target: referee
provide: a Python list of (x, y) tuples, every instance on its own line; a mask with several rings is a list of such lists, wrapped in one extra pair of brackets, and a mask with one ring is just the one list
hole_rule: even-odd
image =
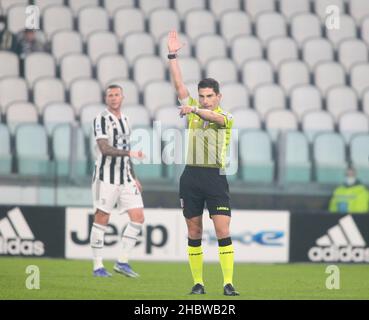
[(198, 85), (199, 102), (191, 97), (183, 82), (177, 59), (177, 53), (183, 46), (179, 39), (176, 31), (171, 31), (168, 36), (169, 66), (171, 74), (181, 105), (180, 115), (187, 117), (189, 132), (189, 142), (185, 169), (180, 179), (180, 200), (188, 230), (188, 249), (189, 261), (194, 283), (190, 294), (205, 294), (203, 275), (203, 254), (201, 245), (203, 228), (202, 227), (202, 218), (205, 202), (214, 225), (219, 247), (219, 257), (224, 279), (223, 292), (225, 296), (235, 296), (240, 294), (234, 288), (232, 283), (233, 277), (234, 253), (229, 227), (231, 218), (231, 213), (228, 184), (225, 174), (222, 174), (225, 164), (225, 155), (230, 139), (231, 130), (233, 123), (232, 116), (221, 109), (219, 105), (222, 96), (219, 91), (219, 83), (215, 80), (210, 78), (201, 80)]

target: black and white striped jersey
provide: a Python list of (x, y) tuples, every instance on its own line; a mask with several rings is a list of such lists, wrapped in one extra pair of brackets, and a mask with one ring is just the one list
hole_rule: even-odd
[(128, 156), (122, 157), (118, 157), (104, 156), (101, 152), (97, 144), (97, 139), (107, 139), (110, 146), (120, 150), (130, 150), (130, 134), (131, 132), (127, 116), (125, 116), (122, 112), (120, 120), (113, 114), (106, 109), (97, 116), (94, 120), (93, 125), (95, 140), (95, 152), (96, 156), (94, 176), (93, 180), (98, 179), (104, 182), (117, 185), (120, 185), (133, 180), (132, 172), (130, 162)]

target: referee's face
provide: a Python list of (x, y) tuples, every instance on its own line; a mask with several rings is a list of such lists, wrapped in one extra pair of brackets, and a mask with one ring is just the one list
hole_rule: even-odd
[(201, 88), (198, 90), (199, 98), (199, 102), (201, 106), (207, 109), (214, 110), (219, 104), (221, 98), (221, 94), (216, 94), (213, 88)]
[(120, 88), (111, 88), (107, 90), (105, 100), (108, 107), (113, 110), (116, 111), (120, 109), (122, 104), (123, 96), (122, 92)]

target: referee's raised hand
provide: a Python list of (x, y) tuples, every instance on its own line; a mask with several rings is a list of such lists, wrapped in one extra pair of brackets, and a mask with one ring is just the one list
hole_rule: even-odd
[(172, 30), (168, 35), (168, 43), (167, 41), (168, 49), (169, 53), (177, 53), (185, 44), (180, 42), (177, 32), (174, 30)]
[(141, 151), (130, 151), (129, 153), (129, 157), (139, 159), (144, 159), (145, 157), (144, 153)]

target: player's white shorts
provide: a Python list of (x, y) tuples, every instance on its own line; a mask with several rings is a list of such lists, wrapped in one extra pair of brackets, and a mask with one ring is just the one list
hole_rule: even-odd
[[(127, 182), (123, 185), (117, 185), (106, 183), (96, 178), (92, 185), (92, 191), (94, 210), (98, 209), (104, 211), (102, 212), (110, 213), (118, 211), (120, 213), (126, 212), (127, 210), (137, 208), (144, 208), (143, 203), (142, 196), (134, 181)], [(118, 209), (114, 209), (116, 205)]]

